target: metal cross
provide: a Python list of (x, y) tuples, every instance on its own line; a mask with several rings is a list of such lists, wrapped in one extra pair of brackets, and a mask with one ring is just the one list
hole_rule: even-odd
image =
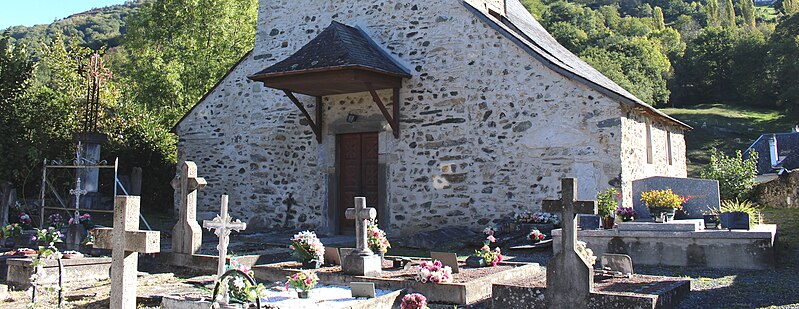
[(346, 219), (354, 219), (356, 227), (355, 231), (356, 235), (356, 249), (352, 252), (361, 255), (373, 255), (367, 244), (367, 231), (368, 221), (376, 218), (377, 212), (375, 208), (366, 207), (366, 197), (355, 197), (355, 203), (354, 208), (350, 208), (346, 210), (345, 215)]
[(562, 243), (564, 252), (573, 252), (577, 241), (576, 232), (576, 214), (597, 214), (597, 207), (595, 201), (578, 201), (574, 198), (577, 194), (576, 179), (572, 178), (564, 178), (562, 181), (562, 191), (561, 200), (543, 200), (543, 211), (554, 213), (561, 213), (562, 231)]
[(246, 223), (244, 223), (239, 220), (232, 221), (228, 214), (228, 195), (222, 195), (221, 208), (220, 214), (216, 216), (213, 220), (203, 220), (203, 227), (210, 230), (215, 229), (215, 234), (219, 239), (219, 243), (217, 247), (219, 254), (217, 274), (217, 278), (221, 278), (225, 271), (227, 255), (227, 249), (229, 242), (230, 231), (233, 230), (239, 232), (246, 229)]
[(74, 217), (77, 222), (77, 218), (79, 218), (80, 214), (79, 212), (80, 198), (81, 195), (85, 195), (89, 192), (87, 190), (81, 189), (81, 178), (77, 176), (76, 184), (76, 188), (74, 189), (70, 189), (69, 194), (75, 196), (75, 208)]

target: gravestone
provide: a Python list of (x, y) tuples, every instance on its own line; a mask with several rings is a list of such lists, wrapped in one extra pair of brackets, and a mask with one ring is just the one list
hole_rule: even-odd
[(449, 266), (452, 270), (452, 274), (459, 273), (459, 266), (456, 253), (436, 252), (431, 252), (430, 254), (432, 260), (437, 260), (441, 261), (442, 265)]
[(114, 207), (114, 228), (100, 228), (94, 229), (96, 239), (95, 248), (112, 249), (111, 282), (110, 309), (136, 309), (138, 253), (158, 253), (160, 249), (160, 231), (139, 231), (139, 224), (140, 196), (116, 196)]
[(723, 229), (734, 230), (732, 229), (749, 230), (750, 228), (750, 218), (748, 213), (742, 212), (728, 212), (724, 213), (721, 213), (720, 216), (721, 225)]
[(179, 191), (179, 199), (180, 201), (178, 223), (173, 227), (172, 244), (172, 249), (173, 253), (179, 253), (191, 255), (197, 253), (201, 245), (202, 239), (202, 230), (196, 219), (197, 197), (197, 190), (204, 188), (207, 184), (204, 178), (197, 177), (197, 167), (195, 163), (190, 161), (186, 161), (182, 164), (180, 172), (171, 183), (173, 188)]
[(339, 250), (339, 248), (333, 247), (325, 247), (324, 257), (324, 261), (325, 261), (327, 265), (338, 266), (336, 265), (341, 265), (341, 256)]
[(595, 230), (600, 228), (601, 222), (601, 217), (596, 215), (578, 215), (579, 221), (579, 228), (585, 230)]
[(376, 255), (368, 248), (367, 241), (367, 230), (368, 222), (376, 218), (376, 209), (366, 207), (366, 197), (355, 197), (355, 207), (347, 209), (345, 214), (346, 218), (355, 220), (356, 248), (352, 253), (344, 257), (342, 263), (342, 269), (346, 274), (359, 275), (366, 275), (370, 276), (379, 274), (382, 270), (382, 262), (380, 257)]
[(142, 167), (134, 167), (131, 172), (130, 179), (130, 187), (128, 190), (129, 195), (135, 195), (137, 196), (141, 194), (142, 174)]
[(633, 274), (633, 266), (631, 257), (629, 255), (621, 254), (603, 254), (600, 259), (603, 269), (607, 269), (611, 271), (618, 272), (624, 275), (629, 275)]
[(228, 216), (228, 195), (223, 195), (222, 197), (220, 214), (216, 216), (213, 220), (203, 220), (203, 227), (210, 230), (215, 229), (214, 233), (219, 239), (219, 244), (216, 246), (219, 253), (217, 273), (217, 278), (220, 278), (224, 274), (226, 270), (227, 248), (229, 244), (229, 236), (232, 229), (238, 232), (246, 229), (246, 224), (237, 219), (234, 221)]
[(698, 179), (690, 178), (680, 178), (656, 176), (633, 181), (632, 186), (633, 202), (634, 208), (637, 213), (637, 219), (653, 219), (646, 205), (641, 202), (641, 193), (646, 191), (671, 189), (676, 194), (691, 198), (684, 206), (684, 211), (687, 212), (686, 216), (678, 219), (688, 218), (693, 219), (702, 219), (705, 212), (712, 209), (717, 210), (720, 208), (720, 201), (719, 184), (717, 180)]
[(555, 255), (547, 266), (547, 274), (546, 301), (549, 308), (587, 308), (590, 295), (593, 285), (593, 267), (575, 250), (577, 239), (576, 214), (597, 214), (596, 201), (577, 201), (575, 198), (577, 194), (576, 179), (572, 178), (563, 178), (562, 183), (561, 200), (543, 200), (543, 211), (561, 214), (562, 222), (562, 249)]

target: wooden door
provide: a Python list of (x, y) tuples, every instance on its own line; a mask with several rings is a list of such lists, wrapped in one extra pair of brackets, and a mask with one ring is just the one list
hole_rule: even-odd
[(354, 234), (354, 220), (345, 219), (345, 209), (354, 207), (354, 197), (363, 196), (367, 197), (367, 206), (376, 208), (378, 200), (378, 133), (357, 133), (337, 135), (337, 142), (339, 177), (338, 182), (339, 198), (337, 211), (339, 227), (342, 234)]

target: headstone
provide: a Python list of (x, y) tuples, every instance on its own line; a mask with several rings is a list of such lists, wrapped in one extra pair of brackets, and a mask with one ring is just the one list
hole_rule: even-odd
[(448, 266), (452, 268), (452, 273), (459, 273), (459, 267), (456, 253), (434, 252), (430, 252), (431, 259), (435, 260), (439, 260), (444, 266)]
[(329, 265), (341, 265), (341, 256), (339, 252), (339, 248), (331, 247), (325, 247), (324, 257), (324, 261)]
[(633, 274), (633, 266), (631, 257), (629, 255), (621, 254), (604, 254), (600, 257), (602, 268), (612, 271), (618, 272), (625, 275), (629, 275)]
[(644, 222), (631, 221), (629, 222), (620, 222), (618, 225), (618, 231), (643, 231), (666, 232), (696, 232), (704, 229), (704, 220), (698, 219), (686, 219), (684, 220), (676, 220), (663, 223), (657, 223), (644, 221)]
[(213, 220), (203, 220), (203, 227), (212, 230), (213, 228), (215, 235), (220, 239), (217, 248), (219, 254), (218, 259), (217, 278), (221, 278), (226, 270), (227, 252), (227, 248), (229, 244), (229, 235), (232, 230), (239, 232), (246, 229), (246, 224), (237, 219), (234, 221), (228, 216), (228, 195), (223, 195), (222, 197), (220, 214), (216, 216)]
[(142, 174), (142, 168), (138, 167), (134, 167), (131, 172), (130, 179), (130, 187), (128, 190), (129, 195), (135, 195), (137, 196), (141, 194)]
[(367, 241), (367, 227), (369, 221), (375, 219), (377, 214), (375, 208), (366, 208), (366, 197), (355, 197), (355, 207), (347, 209), (345, 214), (346, 218), (355, 221), (356, 245), (356, 249), (350, 254), (344, 257), (342, 263), (342, 269), (346, 274), (359, 275), (375, 275), (380, 273), (382, 269), (382, 262), (380, 257), (376, 255), (368, 248)]
[(94, 229), (96, 239), (95, 248), (112, 249), (110, 309), (136, 309), (138, 253), (158, 253), (160, 249), (160, 231), (139, 231), (139, 224), (140, 196), (116, 196), (114, 208), (114, 228), (100, 228)]
[(641, 193), (646, 191), (671, 189), (676, 194), (686, 197), (690, 196), (692, 198), (686, 202), (683, 208), (687, 216), (679, 218), (702, 219), (704, 214), (710, 210), (718, 210), (720, 207), (720, 201), (719, 184), (717, 180), (665, 177), (658, 176), (633, 181), (632, 186), (633, 202), (634, 208), (638, 215), (636, 219), (652, 219), (651, 214), (645, 204), (641, 203)]
[(172, 187), (179, 192), (179, 199), (180, 201), (178, 223), (173, 227), (172, 242), (172, 247), (173, 253), (194, 254), (199, 250), (202, 240), (202, 230), (196, 219), (197, 195), (197, 190), (205, 187), (207, 183), (204, 178), (197, 177), (197, 167), (195, 162), (187, 161), (182, 164), (180, 172), (172, 182)]
[(600, 228), (601, 222), (601, 217), (596, 215), (578, 215), (579, 219), (579, 228), (585, 230), (595, 230)]
[(374, 298), (376, 295), (376, 289), (374, 283), (360, 282), (351, 282), (350, 284), (351, 296), (354, 298), (362, 297), (369, 298)]
[(549, 308), (587, 308), (591, 290), (593, 289), (593, 269), (575, 249), (577, 240), (576, 214), (597, 214), (596, 201), (579, 201), (575, 199), (577, 192), (575, 178), (564, 178), (562, 182), (561, 200), (543, 200), (543, 211), (561, 214), (562, 222), (562, 249), (555, 255), (547, 266), (547, 276), (546, 299)]

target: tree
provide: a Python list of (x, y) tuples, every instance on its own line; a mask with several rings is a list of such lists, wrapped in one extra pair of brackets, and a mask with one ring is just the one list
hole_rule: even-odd
[(741, 0), (741, 12), (743, 19), (744, 24), (747, 28), (752, 29), (756, 27), (755, 14), (755, 8), (753, 0)]
[(783, 13), (784, 15), (789, 16), (793, 15), (799, 12), (799, 0), (779, 0), (774, 2), (774, 8)]
[(653, 16), (655, 28), (657, 30), (662, 30), (666, 28), (662, 9), (661, 8), (656, 6), (654, 10), (654, 16)]
[(735, 90), (731, 88), (733, 84), (730, 74), (733, 65), (732, 58), (732, 52), (735, 46), (735, 37), (732, 31), (716, 27), (704, 28), (693, 40), (688, 43), (684, 55), (675, 62), (674, 68), (676, 76), (674, 82), (678, 92), (675, 98), (686, 98), (696, 102), (711, 102), (724, 101), (735, 95)]
[(771, 50), (772, 62), (776, 72), (775, 72), (777, 103), (795, 112), (799, 110), (799, 38), (796, 37), (799, 32), (799, 14), (794, 14), (787, 18), (782, 19), (776, 27), (774, 33), (771, 38)]
[(720, 19), (722, 27), (729, 29), (735, 28), (736, 24), (735, 14), (734, 7), (732, 0), (724, 0), (723, 5), (720, 12)]
[(740, 150), (733, 156), (728, 156), (714, 148), (711, 152), (711, 157), (710, 162), (701, 173), (701, 178), (718, 180), (721, 198), (722, 200), (746, 199), (756, 183), (758, 154), (756, 152), (752, 152), (749, 157), (744, 160)]
[(707, 27), (714, 27), (721, 26), (720, 15), (719, 17), (720, 12), (718, 0), (707, 0), (707, 4), (705, 7), (707, 23)]

